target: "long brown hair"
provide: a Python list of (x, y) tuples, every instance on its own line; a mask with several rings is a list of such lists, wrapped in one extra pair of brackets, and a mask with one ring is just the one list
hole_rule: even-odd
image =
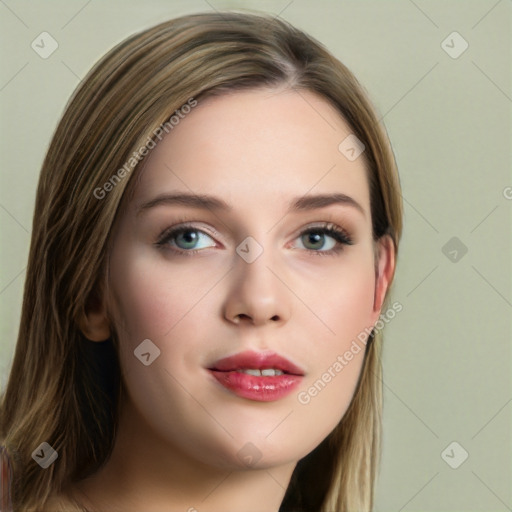
[[(394, 157), (386, 134), (366, 94), (352, 73), (316, 40), (282, 20), (262, 13), (229, 11), (185, 16), (161, 23), (128, 38), (109, 51), (91, 70), (72, 96), (54, 134), (42, 168), (37, 193), (19, 334), (9, 379), (0, 407), (0, 444), (4, 445), (11, 460), (13, 479), (12, 495), (14, 511), (47, 510), (52, 498), (63, 492), (71, 483), (94, 473), (110, 456), (116, 432), (117, 406), (123, 387), (117, 355), (117, 337), (93, 347), (103, 351), (100, 367), (90, 353), (90, 345), (79, 329), (80, 320), (97, 295), (108, 261), (110, 232), (127, 186), (140, 169), (140, 162), (125, 165), (148, 140), (156, 140), (155, 133), (184, 103), (231, 91), (284, 85), (297, 90), (312, 90), (333, 105), (362, 142), (370, 192), (374, 241), (387, 234), (393, 239), (396, 255), (402, 228), (402, 206), (399, 180)], [(371, 511), (380, 449), (382, 396), (380, 355), (382, 336), (373, 332), (366, 347), (365, 360), (353, 400), (340, 423), (319, 446), (297, 464), (280, 510), (335, 512)], [(43, 470), (31, 456), (43, 441), (58, 452), (58, 460)], [(111, 182), (115, 173), (121, 179)]]

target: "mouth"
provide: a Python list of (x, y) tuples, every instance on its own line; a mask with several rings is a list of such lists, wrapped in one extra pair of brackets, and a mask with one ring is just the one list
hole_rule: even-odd
[(260, 353), (247, 351), (217, 361), (207, 369), (217, 382), (230, 392), (240, 397), (256, 401), (274, 401), (283, 398), (292, 392), (301, 382), (305, 374), (301, 368), (275, 353)]

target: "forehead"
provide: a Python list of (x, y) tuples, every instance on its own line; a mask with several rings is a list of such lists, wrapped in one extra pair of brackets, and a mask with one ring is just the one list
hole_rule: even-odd
[(256, 206), (263, 196), (277, 205), (286, 196), (294, 197), (299, 194), (343, 192), (352, 196), (363, 205), (370, 205), (365, 164), (362, 157), (350, 162), (339, 149), (339, 145), (353, 130), (329, 102), (310, 91), (258, 89), (249, 91), (238, 91), (202, 100), (151, 150), (144, 163), (144, 169), (135, 191), (135, 200), (139, 203), (163, 192), (184, 191), (195, 193), (211, 193), (222, 197), (231, 204)]

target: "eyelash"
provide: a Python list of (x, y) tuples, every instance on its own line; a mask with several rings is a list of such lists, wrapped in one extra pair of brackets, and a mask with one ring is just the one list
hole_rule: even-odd
[[(335, 247), (325, 251), (321, 251), (310, 249), (302, 249), (308, 252), (316, 255), (327, 256), (333, 256), (343, 251), (343, 245), (353, 245), (353, 241), (346, 231), (332, 223), (322, 223), (321, 225), (308, 228), (301, 232), (298, 237), (313, 233), (318, 233), (325, 234), (333, 238), (338, 243)], [(193, 256), (205, 249), (198, 249), (184, 250), (168, 246), (168, 243), (177, 236), (188, 231), (196, 231), (207, 235), (211, 237), (209, 233), (198, 228), (189, 222), (185, 222), (177, 227), (172, 227), (165, 230), (159, 237), (155, 245), (160, 248), (168, 248), (178, 255), (187, 256)]]

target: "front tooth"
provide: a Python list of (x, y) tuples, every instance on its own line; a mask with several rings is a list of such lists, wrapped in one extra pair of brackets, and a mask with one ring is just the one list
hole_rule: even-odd
[(274, 376), (283, 375), (283, 371), (269, 368), (270, 369), (265, 369), (261, 370), (257, 369), (243, 369), (239, 370), (240, 372), (251, 375), (252, 376)]
[(262, 374), (260, 370), (258, 369), (243, 369), (242, 372), (253, 376), (261, 376)]
[(265, 369), (261, 371), (262, 376), (274, 376), (281, 375), (284, 373), (280, 370), (272, 369)]

